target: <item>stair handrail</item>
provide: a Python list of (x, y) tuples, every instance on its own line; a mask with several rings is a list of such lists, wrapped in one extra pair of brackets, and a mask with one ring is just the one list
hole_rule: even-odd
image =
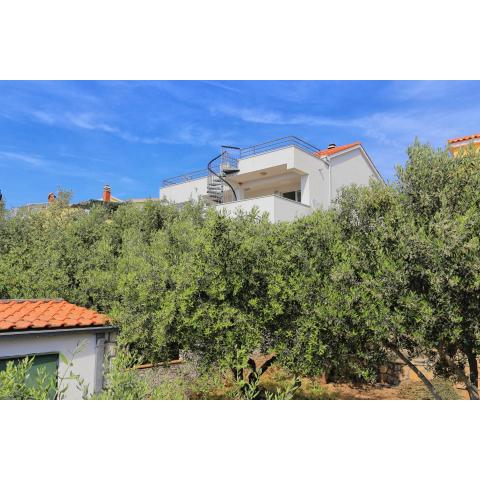
[(228, 186), (231, 190), (233, 194), (235, 201), (238, 201), (237, 196), (235, 191), (230, 183), (212, 169), (212, 165), (214, 161), (218, 160), (223, 155), (223, 151), (222, 153), (218, 155), (211, 160), (210, 161), (207, 166), (207, 168), (209, 172), (217, 177)]

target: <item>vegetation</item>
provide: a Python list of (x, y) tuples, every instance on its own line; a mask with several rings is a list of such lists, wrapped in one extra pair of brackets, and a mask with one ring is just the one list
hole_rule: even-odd
[[(399, 398), (411, 400), (433, 400), (434, 398), (431, 393), (422, 383), (416, 382), (411, 382), (400, 386)], [(458, 400), (461, 398), (452, 382), (440, 378), (432, 379), (432, 383), (439, 394), (442, 400)]]
[(26, 358), (17, 363), (12, 361), (7, 363), (6, 369), (0, 372), (0, 400), (9, 400), (13, 399), (26, 400), (46, 400), (52, 398), (51, 392), (56, 390), (56, 379), (47, 376), (45, 371), (41, 371), (34, 380), (30, 378), (34, 358)]
[(25, 357), (17, 361), (13, 360), (6, 363), (6, 368), (0, 372), (0, 400), (9, 400), (13, 399), (30, 400), (45, 400), (54, 399), (61, 400), (65, 398), (65, 395), (70, 383), (72, 388), (76, 388), (81, 391), (83, 399), (88, 397), (88, 386), (80, 376), (73, 371), (74, 360), (84, 347), (81, 342), (74, 351), (70, 359), (68, 359), (62, 354), (60, 354), (60, 361), (63, 367), (61, 372), (58, 376), (53, 376), (49, 374), (44, 366), (34, 369), (34, 362), (35, 356)]
[[(0, 298), (58, 297), (109, 314), (120, 328), (120, 341), (135, 356), (153, 363), (171, 358), (181, 350), (195, 355), (201, 368), (228, 369), (239, 398), (261, 398), (263, 376), (274, 364), (281, 365), (294, 378), (319, 376), (374, 383), (379, 366), (398, 354), (408, 363), (419, 354), (427, 359), (437, 377), (463, 383), (472, 399), (478, 399), (477, 361), (480, 349), (480, 152), (471, 149), (453, 158), (448, 152), (415, 143), (409, 148), (407, 165), (398, 169), (394, 183), (346, 188), (332, 208), (293, 222), (273, 225), (255, 212), (231, 219), (193, 202), (180, 208), (160, 202), (149, 202), (143, 209), (126, 203), (113, 210), (96, 204), (88, 210), (68, 207), (66, 201), (58, 202), (42, 212), (0, 210)], [(105, 392), (104, 398), (152, 398), (158, 394), (133, 381), (126, 368), (111, 379), (113, 385), (124, 385), (128, 393), (115, 388)], [(299, 384), (294, 379), (288, 388), (270, 391), (269, 396), (294, 396)], [(437, 383), (421, 378), (433, 398), (441, 398)], [(259, 366), (254, 360), (259, 354), (268, 355), (268, 360)]]

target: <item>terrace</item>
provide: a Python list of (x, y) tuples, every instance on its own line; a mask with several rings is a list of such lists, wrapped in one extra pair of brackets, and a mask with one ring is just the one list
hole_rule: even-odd
[[(281, 138), (258, 144), (253, 146), (242, 148), (230, 147), (226, 146), (222, 147), (222, 154), (224, 161), (227, 157), (230, 162), (237, 162), (240, 160), (256, 156), (262, 154), (290, 147), (295, 147), (314, 156), (320, 149), (295, 136), (287, 136)], [(166, 187), (192, 181), (201, 178), (207, 178), (209, 172), (208, 168), (204, 168), (179, 175), (167, 178), (162, 181), (162, 186)]]

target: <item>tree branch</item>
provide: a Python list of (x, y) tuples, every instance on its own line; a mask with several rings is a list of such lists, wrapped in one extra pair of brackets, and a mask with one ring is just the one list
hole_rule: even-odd
[(248, 379), (248, 383), (253, 383), (256, 374), (259, 377), (273, 364), (277, 357), (274, 353), (272, 356), (265, 361), (262, 365), (257, 368), (254, 360), (250, 357), (248, 360), (248, 364), (252, 371), (249, 375)]
[(463, 369), (458, 366), (446, 353), (442, 348), (439, 348), (438, 351), (442, 360), (447, 363), (448, 366), (455, 371), (459, 379), (463, 381), (466, 387), (469, 394), (471, 400), (480, 400), (479, 392), (476, 386), (471, 383), (468, 377), (463, 370)]
[(441, 397), (431, 382), (427, 378), (413, 363), (413, 362), (396, 347), (394, 345), (390, 345), (391, 350), (403, 360), (415, 373), (424, 384), (433, 396), (435, 400), (441, 400)]

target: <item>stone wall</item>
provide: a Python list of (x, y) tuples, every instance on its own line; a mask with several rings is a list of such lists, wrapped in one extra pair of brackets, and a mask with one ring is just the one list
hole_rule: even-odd
[(103, 341), (103, 354), (102, 377), (102, 387), (106, 389), (107, 379), (105, 374), (109, 371), (112, 365), (113, 359), (115, 358), (117, 351), (117, 333), (116, 329), (115, 331), (106, 331)]
[(192, 380), (198, 377), (198, 371), (194, 362), (188, 361), (182, 359), (155, 365), (144, 365), (137, 368), (138, 375), (148, 380), (151, 385), (158, 385), (167, 380), (185, 380), (187, 381)]
[[(413, 370), (399, 358), (396, 358), (379, 368), (378, 378), (378, 382), (396, 386), (410, 382), (421, 381)], [(434, 378), (432, 372), (427, 369), (427, 360), (423, 358), (416, 358), (411, 361), (428, 379)]]

